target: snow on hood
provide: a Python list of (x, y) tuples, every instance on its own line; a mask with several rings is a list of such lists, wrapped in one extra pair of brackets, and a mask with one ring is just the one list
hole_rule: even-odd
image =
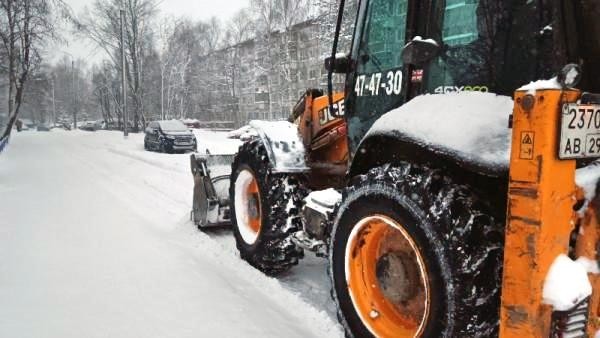
[(530, 83), (518, 89), (518, 90), (523, 91), (527, 91), (535, 93), (535, 91), (540, 90), (558, 89), (562, 89), (562, 87), (555, 76), (554, 78), (547, 80), (539, 80), (534, 82), (530, 82)]
[(164, 131), (162, 132), (166, 135), (173, 136), (190, 136), (194, 134), (192, 132), (188, 130), (189, 131), (170, 131), (166, 130), (168, 131)]
[(281, 172), (294, 171), (304, 171), (308, 169), (305, 162), (305, 150), (304, 145), (298, 131), (298, 126), (292, 123), (285, 121), (268, 121), (252, 120), (249, 124), (262, 138), (268, 141), (267, 151), (271, 160), (275, 164), (274, 169)]
[(474, 92), (464, 92), (440, 95), (433, 95), (429, 94), (418, 96), (400, 107), (385, 114), (377, 120), (363, 140), (373, 135), (385, 135), (406, 136), (414, 139), (421, 144), (436, 151), (457, 156), (469, 162), (489, 167), (497, 167), (507, 171), (510, 154), (511, 130), (508, 127), (508, 120), (513, 108), (513, 100), (509, 97), (490, 93)]

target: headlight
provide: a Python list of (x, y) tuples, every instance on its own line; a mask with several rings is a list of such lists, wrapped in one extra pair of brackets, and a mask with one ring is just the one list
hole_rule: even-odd
[(580, 81), (582, 76), (581, 72), (581, 68), (576, 64), (568, 64), (562, 69), (558, 75), (558, 80), (561, 85), (565, 88), (573, 88), (578, 85)]
[(165, 138), (169, 140), (173, 140), (176, 138), (174, 136), (166, 135)]

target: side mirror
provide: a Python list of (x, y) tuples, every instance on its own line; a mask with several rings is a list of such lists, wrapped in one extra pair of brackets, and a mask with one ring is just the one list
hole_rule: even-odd
[(338, 53), (335, 58), (329, 57), (326, 58), (324, 64), (325, 69), (334, 73), (347, 73), (349, 69), (349, 59), (348, 55), (342, 53)]
[(425, 40), (417, 36), (411, 41), (407, 43), (402, 52), (402, 59), (405, 64), (417, 65), (421, 65), (431, 60), (440, 54), (441, 49), (438, 43), (431, 39)]

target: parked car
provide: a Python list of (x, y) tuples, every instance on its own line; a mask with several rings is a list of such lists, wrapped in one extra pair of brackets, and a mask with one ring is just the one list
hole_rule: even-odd
[(42, 123), (43, 124), (38, 124), (37, 127), (37, 131), (50, 131), (50, 126), (48, 124)]
[(199, 120), (195, 119), (182, 119), (184, 120), (180, 120), (189, 128), (193, 128), (197, 129), (201, 128), (201, 124)]
[(99, 129), (100, 129), (101, 125), (98, 122), (94, 121), (83, 121), (78, 127), (79, 129), (87, 131), (95, 131)]
[(145, 130), (144, 147), (147, 150), (153, 150), (170, 153), (177, 152), (183, 152), (189, 150), (195, 151), (197, 148), (197, 141), (193, 133), (179, 120), (167, 120), (163, 121), (157, 121), (151, 122)]
[(57, 122), (49, 128), (52, 129), (58, 129), (71, 130), (71, 128), (70, 123), (66, 122)]

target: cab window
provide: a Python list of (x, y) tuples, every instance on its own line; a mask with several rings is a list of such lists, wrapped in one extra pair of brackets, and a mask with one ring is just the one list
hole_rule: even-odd
[(406, 20), (408, 0), (401, 1), (385, 0), (375, 0), (369, 3), (365, 28), (360, 43), (360, 58), (358, 66), (359, 73), (373, 73), (402, 66), (401, 51), (404, 46), (406, 30)]
[(556, 57), (552, 55), (552, 28), (551, 5), (541, 1), (521, 0), (512, 1), (472, 0), (434, 0), (429, 14), (430, 24), (427, 35), (440, 43), (442, 50), (439, 56), (431, 61), (425, 68), (425, 92), (441, 94), (451, 92), (474, 91), (493, 92), (510, 96), (516, 88), (535, 79), (552, 77), (555, 71)]
[(362, 27), (361, 37), (353, 56), (356, 63), (355, 72), (347, 85), (349, 91), (346, 102), (354, 109), (347, 111), (348, 117), (357, 119), (357, 123), (352, 123), (349, 128), (351, 148), (360, 141), (360, 137), (369, 129), (376, 119), (384, 113), (399, 106), (404, 102), (403, 69), (401, 54), (405, 44), (408, 0), (373, 0), (368, 2), (363, 23), (358, 27)]

